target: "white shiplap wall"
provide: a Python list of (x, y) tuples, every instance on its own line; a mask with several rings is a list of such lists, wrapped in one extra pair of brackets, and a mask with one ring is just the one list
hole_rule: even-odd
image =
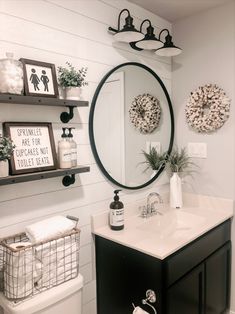
[[(69, 61), (75, 66), (87, 66), (89, 86), (85, 89), (83, 95), (84, 99), (91, 101), (93, 94), (98, 83), (105, 73), (118, 64), (129, 61), (134, 61), (143, 63), (155, 70), (171, 92), (171, 64), (170, 60), (159, 58), (147, 52), (137, 52), (130, 49), (126, 44), (113, 45), (112, 37), (107, 31), (108, 26), (116, 27), (118, 15), (121, 9), (128, 8), (135, 19), (135, 23), (138, 27), (143, 19), (150, 18), (158, 33), (160, 29), (167, 27), (171, 30), (171, 25), (166, 21), (126, 1), (118, 0), (44, 0), (0, 0), (0, 58), (4, 57), (6, 50), (14, 53), (16, 59), (21, 57), (53, 63), (57, 66)], [(75, 139), (78, 143), (79, 164), (89, 165), (92, 172), (77, 176), (75, 185), (68, 188), (63, 188), (60, 178), (51, 179), (0, 187), (0, 237), (23, 230), (24, 226), (35, 221), (56, 214), (72, 214), (80, 217), (81, 235), (80, 269), (85, 279), (85, 284), (83, 298), (83, 314), (95, 314), (95, 274), (93, 262), (92, 239), (90, 225), (90, 215), (98, 210), (106, 209), (111, 200), (114, 187), (102, 175), (96, 165), (90, 149), (88, 130), (88, 122), (89, 108), (78, 108), (70, 125), (76, 127)], [(36, 106), (6, 105), (0, 104), (0, 122), (9, 121), (33, 121), (52, 122), (56, 143), (60, 136), (62, 124), (59, 119), (61, 108), (44, 107)], [(127, 202), (145, 197), (149, 189), (139, 191), (123, 191), (122, 200)]]

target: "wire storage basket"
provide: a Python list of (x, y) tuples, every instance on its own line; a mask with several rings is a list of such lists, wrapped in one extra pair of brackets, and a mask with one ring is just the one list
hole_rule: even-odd
[(56, 238), (52, 238), (47, 241), (42, 242), (38, 244), (31, 244), (25, 233), (23, 233), (10, 237), (1, 240), (0, 247), (0, 280), (1, 278), (1, 263), (2, 265), (2, 278), (1, 282), (3, 282), (2, 288), (3, 292), (7, 299), (17, 302), (63, 283), (77, 277), (79, 272), (79, 258), (80, 236), (80, 231), (76, 226), (72, 231), (65, 233), (61, 236)]

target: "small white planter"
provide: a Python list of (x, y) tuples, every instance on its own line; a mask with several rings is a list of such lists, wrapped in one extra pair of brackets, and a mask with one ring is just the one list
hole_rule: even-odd
[(65, 95), (65, 88), (60, 86), (58, 86), (59, 94), (59, 98), (61, 99), (65, 99), (66, 98)]
[(7, 177), (9, 174), (9, 165), (8, 160), (4, 160), (3, 162), (1, 159), (0, 164), (0, 177)]
[(81, 88), (79, 87), (66, 87), (65, 92), (65, 98), (69, 100), (80, 100), (81, 96)]
[(182, 199), (182, 184), (181, 179), (178, 174), (177, 172), (174, 172), (170, 180), (170, 204), (171, 208), (182, 208), (183, 204)]

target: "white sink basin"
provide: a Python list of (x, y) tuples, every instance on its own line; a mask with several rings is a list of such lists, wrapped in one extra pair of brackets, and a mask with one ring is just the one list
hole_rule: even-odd
[(233, 216), (233, 200), (219, 199), (214, 197), (186, 195), (187, 202), (191, 202), (190, 206), (185, 206), (181, 209), (172, 209), (166, 203), (158, 208), (164, 215), (157, 215), (146, 219), (139, 216), (138, 208), (143, 205), (143, 198), (137, 203), (131, 203), (129, 207), (126, 205), (125, 216), (125, 226), (123, 230), (117, 231), (111, 230), (108, 223), (109, 219), (109, 211), (104, 211), (92, 217), (92, 229), (94, 234), (115, 242), (129, 247), (162, 260), (196, 239)]
[(186, 233), (197, 227), (201, 226), (206, 221), (205, 217), (178, 210), (173, 210), (168, 213), (161, 215), (157, 215), (146, 219), (141, 223), (136, 228), (144, 231), (148, 233), (153, 233), (157, 234), (161, 238), (172, 236), (170, 237), (177, 237), (182, 236)]

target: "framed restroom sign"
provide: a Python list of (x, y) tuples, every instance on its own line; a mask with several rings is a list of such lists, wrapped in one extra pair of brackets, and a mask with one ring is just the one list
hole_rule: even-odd
[(58, 88), (56, 74), (55, 66), (54, 64), (33, 60), (21, 58), (20, 60), (23, 64), (24, 80), (24, 85), (25, 95), (31, 96), (46, 97), (58, 97)]
[(56, 153), (52, 127), (51, 123), (12, 122), (4, 122), (3, 127), (5, 136), (10, 137), (16, 147), (15, 148), (13, 155), (10, 160), (10, 173), (13, 175), (30, 173), (56, 169)]

